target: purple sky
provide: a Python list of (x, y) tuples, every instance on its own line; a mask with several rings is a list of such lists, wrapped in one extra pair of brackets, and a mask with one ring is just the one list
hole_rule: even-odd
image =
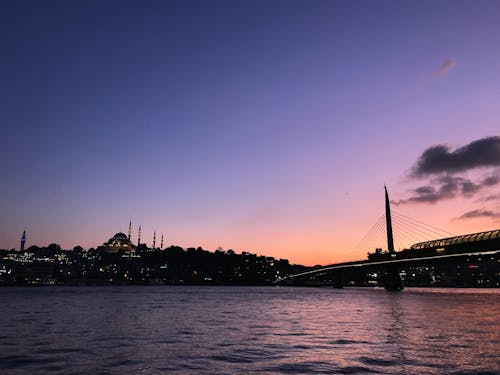
[[(0, 248), (17, 248), (22, 230), (27, 228), (28, 245), (56, 242), (69, 249), (74, 246), (95, 247), (119, 231), (125, 231), (131, 218), (135, 229), (142, 223), (144, 241), (151, 243), (153, 230), (166, 235), (165, 243), (256, 252), (305, 264), (328, 263), (346, 257), (383, 212), (383, 186), (385, 182), (394, 201), (410, 200), (414, 189), (432, 184), (438, 189), (444, 175), (410, 176), (410, 171), (424, 151), (435, 145), (449, 145), (450, 154), (474, 141), (500, 135), (500, 2), (494, 1), (122, 1), (5, 1), (0, 4), (0, 109), (1, 143)], [(495, 182), (468, 195), (454, 194), (432, 202), (402, 203), (397, 211), (456, 233), (499, 228), (499, 187)], [(478, 183), (485, 178), (498, 176), (498, 164), (471, 166), (459, 176)]]

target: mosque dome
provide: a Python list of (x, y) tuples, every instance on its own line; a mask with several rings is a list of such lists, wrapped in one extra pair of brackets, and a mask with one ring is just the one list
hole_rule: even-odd
[(128, 236), (125, 234), (121, 232), (117, 233), (113, 236), (113, 239), (119, 239), (124, 240), (128, 239)]

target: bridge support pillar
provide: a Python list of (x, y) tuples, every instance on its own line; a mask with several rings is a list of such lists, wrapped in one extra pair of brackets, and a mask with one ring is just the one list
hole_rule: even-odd
[(343, 287), (343, 275), (341, 271), (340, 270), (333, 273), (333, 287), (335, 288), (342, 289)]
[(398, 267), (395, 265), (391, 264), (387, 266), (386, 273), (385, 284), (384, 286), (386, 290), (391, 291), (399, 291), (403, 289), (402, 280), (401, 280)]

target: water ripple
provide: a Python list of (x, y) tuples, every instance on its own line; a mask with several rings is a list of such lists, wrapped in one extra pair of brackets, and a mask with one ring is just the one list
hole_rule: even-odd
[(28, 373), (125, 375), (140, 374), (310, 374), (410, 374), (499, 375), (500, 311), (500, 291), (476, 294), (469, 292), (411, 290), (396, 294), (372, 290), (348, 290), (296, 288), (182, 287), (90, 287), (15, 288), (0, 288), (2, 311), (0, 318), (0, 373), (8, 375), (23, 375)]

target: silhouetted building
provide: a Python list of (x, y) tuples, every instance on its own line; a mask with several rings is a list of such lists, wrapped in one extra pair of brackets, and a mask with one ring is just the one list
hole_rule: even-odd
[(108, 252), (117, 252), (121, 250), (128, 251), (135, 249), (135, 245), (131, 242), (127, 235), (123, 233), (120, 232), (116, 234), (105, 243), (104, 244), (105, 247)]

